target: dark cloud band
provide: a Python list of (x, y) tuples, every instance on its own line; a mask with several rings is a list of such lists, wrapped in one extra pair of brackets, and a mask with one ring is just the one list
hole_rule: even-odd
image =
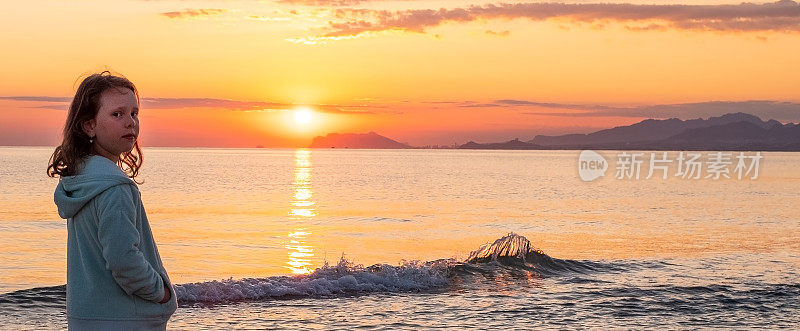
[(186, 9), (188, 10), (167, 12), (161, 13), (161, 15), (169, 18), (176, 19), (181, 19), (202, 17), (216, 15), (223, 13), (226, 10), (222, 9)]
[(328, 30), (322, 37), (355, 36), (366, 33), (393, 30), (407, 31), (424, 33), (426, 29), (452, 22), (468, 22), (490, 19), (526, 19), (536, 21), (555, 19), (562, 19), (577, 22), (615, 21), (635, 25), (627, 27), (632, 30), (659, 30), (670, 29), (732, 32), (753, 31), (777, 31), (800, 32), (800, 4), (791, 0), (781, 0), (776, 2), (763, 4), (743, 3), (736, 5), (700, 5), (672, 4), (660, 5), (617, 3), (504, 3), (462, 8), (430, 10), (381, 11), (358, 9), (336, 9), (336, 16), (342, 20), (329, 22)]
[[(239, 111), (273, 111), (292, 110), (303, 106), (307, 106), (319, 112), (342, 114), (372, 114), (377, 113), (376, 107), (364, 105), (345, 105), (327, 104), (301, 105), (282, 103), (275, 103), (259, 101), (246, 101), (225, 99), (203, 98), (143, 98), (140, 100), (143, 109), (172, 109), (195, 108), (212, 108)], [(34, 107), (39, 108), (62, 110), (66, 110), (72, 98), (64, 97), (36, 96), (0, 96), (0, 100), (28, 101), (33, 102), (44, 102), (49, 104)]]

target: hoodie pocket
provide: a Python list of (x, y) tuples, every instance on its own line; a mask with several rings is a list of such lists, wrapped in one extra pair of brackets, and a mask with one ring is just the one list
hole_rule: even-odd
[(141, 318), (150, 319), (168, 319), (176, 311), (177, 307), (176, 293), (171, 284), (163, 273), (159, 273), (170, 292), (170, 299), (164, 303), (160, 303), (142, 299), (136, 296), (136, 315)]
[(170, 298), (167, 302), (159, 304), (163, 310), (164, 316), (168, 318), (170, 316), (176, 311), (177, 307), (177, 294), (171, 282), (165, 274), (161, 272), (162, 279), (167, 288), (170, 292)]

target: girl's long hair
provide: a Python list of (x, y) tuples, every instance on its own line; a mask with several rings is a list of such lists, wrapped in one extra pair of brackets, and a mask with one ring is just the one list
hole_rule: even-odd
[[(80, 84), (70, 105), (63, 133), (62, 145), (56, 147), (50, 159), (47, 171), (49, 178), (57, 175), (61, 177), (76, 175), (84, 157), (93, 154), (92, 143), (89, 142), (90, 138), (82, 129), (83, 123), (96, 117), (100, 106), (100, 99), (101, 93), (110, 88), (121, 89), (130, 89), (135, 93), (138, 104), (139, 100), (139, 94), (133, 83), (126, 78), (115, 75), (108, 71), (105, 71), (87, 76)], [(120, 155), (118, 165), (131, 179), (135, 179), (143, 162), (143, 155), (137, 139), (133, 149)]]

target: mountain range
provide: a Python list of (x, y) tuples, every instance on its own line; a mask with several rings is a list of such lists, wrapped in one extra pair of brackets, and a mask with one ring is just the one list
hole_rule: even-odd
[[(471, 141), (457, 147), (461, 149), (511, 149), (515, 150), (538, 149), (568, 149), (583, 150), (587, 149), (640, 150), (748, 150), (771, 151), (800, 151), (800, 125), (792, 123), (784, 124), (775, 120), (765, 121), (754, 115), (743, 113), (730, 113), (715, 118), (682, 120), (675, 118), (661, 120), (649, 119), (627, 126), (620, 126), (585, 134), (571, 134), (555, 136), (536, 135), (531, 141), (514, 140), (494, 143), (478, 143)], [(379, 135), (373, 131), (366, 134), (330, 134), (325, 137), (315, 137), (311, 145), (312, 148), (328, 147), (341, 148), (415, 148)]]
[(537, 135), (532, 140), (525, 142), (514, 140), (500, 143), (480, 144), (470, 142), (459, 147), (467, 149), (550, 149), (583, 150), (587, 149), (640, 150), (747, 150), (800, 151), (800, 125), (792, 123), (784, 124), (775, 120), (764, 121), (756, 116), (744, 113), (731, 113), (716, 117), (701, 119), (682, 120), (675, 118), (662, 120), (648, 119), (631, 125), (602, 130), (587, 134), (571, 134), (556, 136)]

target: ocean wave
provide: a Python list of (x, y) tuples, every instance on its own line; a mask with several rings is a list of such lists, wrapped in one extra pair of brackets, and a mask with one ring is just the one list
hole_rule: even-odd
[(66, 285), (57, 285), (59, 286), (39, 287), (20, 290), (3, 294), (0, 294), (0, 305), (5, 305), (21, 307), (63, 307), (66, 303)]
[[(377, 264), (370, 266), (356, 265), (343, 258), (335, 265), (326, 263), (308, 275), (278, 276), (260, 278), (228, 279), (174, 285), (180, 304), (206, 303), (220, 303), (272, 299), (283, 299), (404, 292), (431, 292), (445, 291), (455, 286), (463, 286), (497, 278), (526, 279), (569, 273), (585, 273), (606, 270), (613, 271), (619, 269), (611, 264), (588, 261), (565, 260), (553, 258), (533, 246), (525, 237), (512, 233), (474, 250), (464, 262), (452, 259), (442, 259), (428, 262), (408, 261), (398, 265)], [(33, 301), (50, 304), (63, 305), (65, 301), (65, 285), (28, 289), (0, 295), (0, 303), (22, 304)]]
[(396, 292), (427, 291), (443, 287), (448, 284), (446, 268), (439, 265), (451, 263), (447, 261), (422, 263), (410, 262), (397, 266), (383, 264), (364, 267), (343, 259), (336, 265), (324, 265), (308, 275), (280, 276), (261, 278), (232, 279), (197, 283), (182, 284), (174, 286), (180, 303), (204, 302), (209, 303), (251, 300), (301, 298), (381, 292)]
[(482, 264), (499, 264), (509, 268), (505, 270), (517, 269), (531, 271), (546, 275), (558, 274), (564, 272), (586, 272), (595, 271), (606, 268), (607, 264), (585, 261), (565, 260), (550, 257), (541, 250), (532, 246), (528, 239), (513, 232), (488, 244), (482, 245), (478, 250), (471, 252), (464, 264), (478, 265), (479, 270)]
[(405, 262), (397, 266), (378, 264), (367, 267), (355, 265), (343, 258), (335, 265), (326, 264), (307, 275), (281, 276), (262, 278), (235, 279), (175, 285), (180, 303), (212, 303), (251, 300), (280, 299), (394, 292), (430, 292), (443, 291), (456, 284), (460, 286), (471, 283), (478, 283), (482, 280), (503, 277), (526, 279), (568, 272), (587, 272), (597, 270), (601, 264), (584, 261), (563, 260), (552, 258), (533, 246), (525, 237), (512, 233), (489, 244), (485, 244), (475, 251), (464, 261), (446, 259), (424, 262), (415, 261)]

